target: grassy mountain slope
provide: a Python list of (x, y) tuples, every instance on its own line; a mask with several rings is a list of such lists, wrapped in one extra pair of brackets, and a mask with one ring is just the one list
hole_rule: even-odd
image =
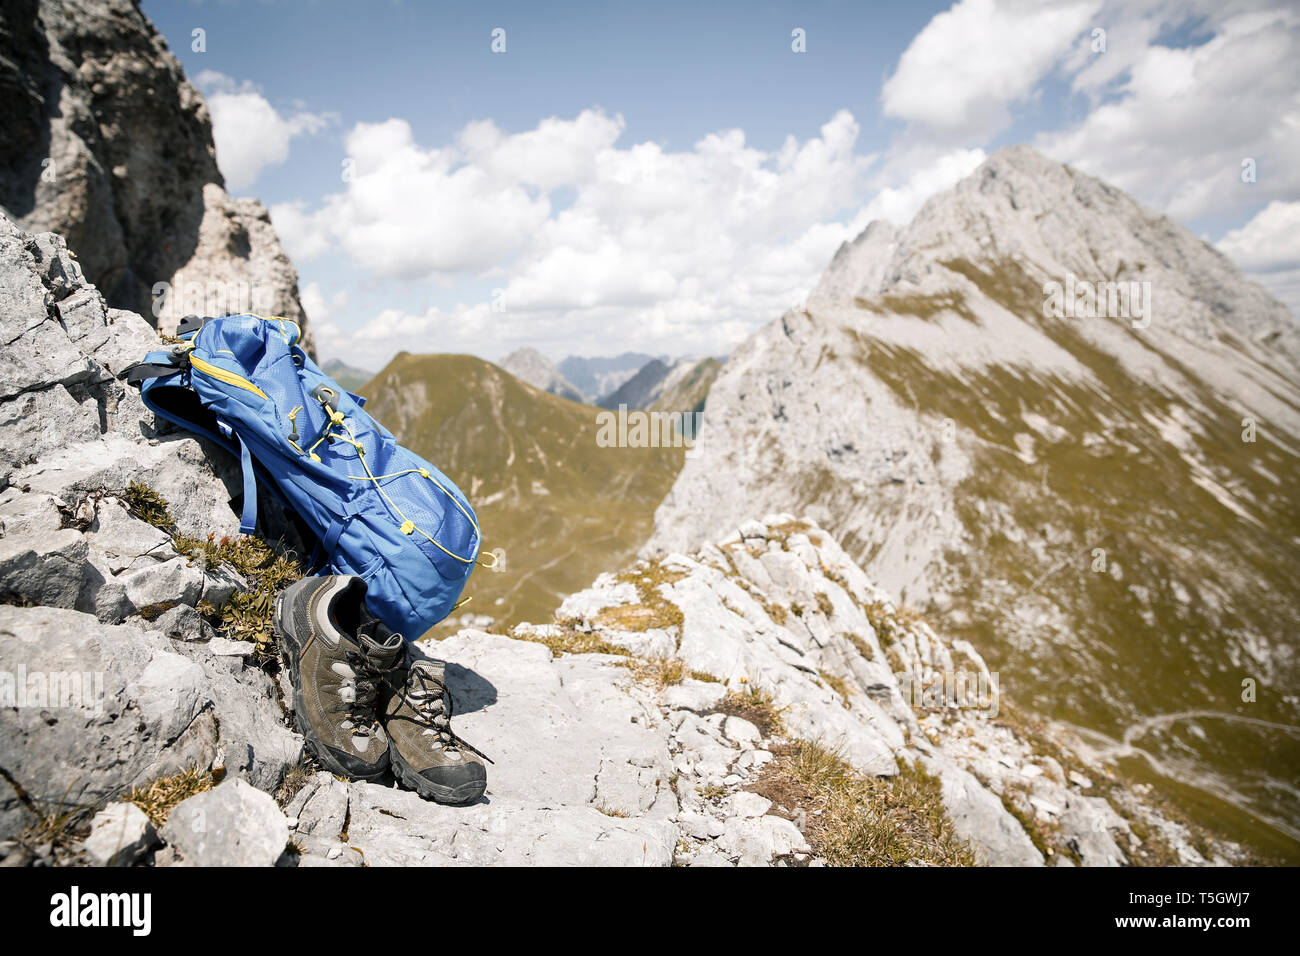
[(662, 393), (650, 404), (649, 409), (657, 411), (690, 413), (703, 411), (709, 390), (724, 364), (717, 359), (709, 357), (698, 361), (681, 377), (665, 387)]
[(598, 409), (540, 391), (492, 364), (469, 355), (413, 355), (401, 352), (367, 386), (368, 409), (405, 444), (443, 469), (465, 492), (478, 513), (486, 550), (502, 548), (506, 570), (496, 573), (480, 568), (474, 574), (465, 594), (473, 599), (463, 611), (491, 615), (500, 624), (547, 619), (564, 595), (584, 588), (599, 572), (624, 565), (650, 535), (653, 511), (679, 472), (685, 451), (679, 448), (602, 448), (596, 442)]

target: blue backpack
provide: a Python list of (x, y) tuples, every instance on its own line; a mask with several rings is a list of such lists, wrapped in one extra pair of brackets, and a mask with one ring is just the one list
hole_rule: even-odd
[(128, 384), (140, 386), (143, 402), (160, 417), (213, 440), (240, 457), (243, 475), (242, 534), (254, 533), (257, 513), (257, 481), (261, 477), (304, 521), (319, 542), (315, 566), (327, 565), (330, 573), (359, 575), (367, 583), (367, 607), (391, 629), (414, 641), (451, 613), (479, 557), (481, 537), (474, 511), (460, 490), (438, 469), (398, 443), (392, 434), (363, 410), (364, 399), (337, 386), (297, 344), (301, 331), (293, 321), (249, 315), (214, 318), (185, 317), (178, 329), (179, 346), (152, 353), (120, 375)]

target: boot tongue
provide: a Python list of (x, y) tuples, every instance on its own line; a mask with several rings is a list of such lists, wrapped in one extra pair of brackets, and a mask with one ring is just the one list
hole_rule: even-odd
[(359, 621), (356, 638), (370, 660), (378, 666), (385, 668), (393, 665), (404, 648), (405, 643), (401, 635), (391, 632), (385, 624), (372, 614), (363, 605), (359, 610)]

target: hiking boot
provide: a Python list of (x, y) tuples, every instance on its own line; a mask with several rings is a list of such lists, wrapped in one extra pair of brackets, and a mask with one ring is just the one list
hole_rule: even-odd
[(366, 781), (382, 778), (389, 769), (389, 741), (377, 715), (378, 688), (401, 663), (405, 642), (369, 613), (364, 604), (366, 583), (356, 576), (307, 577), (286, 589), (277, 599), (274, 617), (275, 629), (292, 684), (294, 721), (307, 749), (325, 769), (339, 775)]
[(393, 772), (398, 781), (424, 798), (447, 804), (467, 803), (482, 797), (486, 787), (486, 769), (480, 753), (451, 732), (452, 702), (445, 685), (445, 665), (440, 662), (418, 660), (411, 662), (399, 681), (384, 687), (383, 721), (390, 740), (390, 755)]

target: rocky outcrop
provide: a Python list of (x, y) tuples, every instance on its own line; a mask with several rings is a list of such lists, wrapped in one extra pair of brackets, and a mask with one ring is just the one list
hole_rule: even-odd
[(101, 289), (110, 306), (139, 312), (166, 332), (184, 315), (248, 311), (285, 316), (304, 326), (304, 345), (313, 347), (297, 291), (297, 274), (282, 250), (266, 209), (254, 200), (229, 198), (218, 170), (208, 109), (158, 32), (130, 0), (90, 4), (67, 0), (18, 0), (0, 12), (0, 88), (7, 94), (3, 125), (6, 150), (0, 173), (0, 206), (28, 230), (63, 234), (90, 281)]
[[(1089, 729), (1101, 750), (1123, 750), (1130, 727), (1160, 772), (1219, 794), (1230, 778), (1234, 802), (1294, 839), (1296, 808), (1280, 765), (1242, 764), (1232, 755), (1283, 746), (1300, 715), (1288, 689), (1298, 676), (1291, 638), (1300, 607), (1293, 571), (1300, 502), (1286, 476), (1300, 470), (1300, 327), (1287, 310), (1208, 243), (1105, 184), (1020, 146), (1000, 151), (954, 189), (931, 198), (906, 229), (877, 223), (840, 249), (805, 308), (785, 313), (738, 348), (711, 389), (702, 435), (657, 515), (648, 554), (695, 548), (759, 511), (789, 510), (816, 518), (893, 597), (941, 619), (945, 635), (969, 639), (991, 663), (1016, 675), (1015, 697), (1031, 708)], [(1272, 688), (1242, 710), (1242, 686), (1247, 679)], [(1278, 724), (1276, 742), (1260, 720)]]

